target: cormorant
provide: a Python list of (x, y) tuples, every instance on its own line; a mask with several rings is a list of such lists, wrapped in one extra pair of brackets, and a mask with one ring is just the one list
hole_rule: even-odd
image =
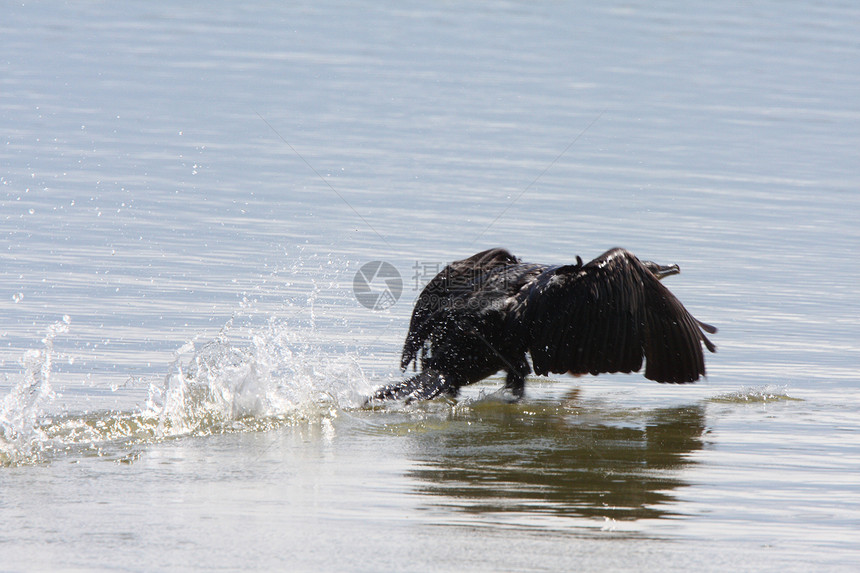
[[(415, 304), (401, 359), (401, 369), (417, 365), (420, 353), (421, 372), (410, 378), (378, 389), (368, 402), (393, 399), (424, 400), (443, 394), (456, 397), (460, 388), (503, 370), (507, 372), (506, 387), (519, 400), (524, 394), (525, 377), (534, 369), (535, 374), (568, 373), (575, 375), (639, 371), (645, 359), (645, 377), (662, 383), (692, 383), (705, 373), (702, 343), (712, 353), (717, 349), (703, 332), (716, 333), (716, 328), (696, 320), (660, 281), (681, 271), (677, 265), (664, 266), (641, 260), (626, 250), (615, 247), (585, 265), (579, 255), (575, 264), (553, 266), (521, 262), (508, 251), (497, 247), (450, 264), (426, 285)], [(531, 355), (531, 368), (525, 355)]]

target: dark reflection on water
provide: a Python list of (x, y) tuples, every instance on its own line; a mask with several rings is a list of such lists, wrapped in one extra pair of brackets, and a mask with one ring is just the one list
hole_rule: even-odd
[(446, 498), (440, 504), (474, 513), (497, 512), (541, 513), (569, 517), (602, 517), (620, 520), (658, 518), (671, 514), (666, 504), (672, 500), (672, 490), (685, 485), (677, 471), (692, 463), (687, 455), (701, 448), (705, 425), (703, 408), (699, 406), (639, 411), (581, 408), (575, 393), (561, 404), (477, 404), (467, 415), (441, 430), (420, 433), (417, 438), (419, 467), (409, 474), (425, 483), (418, 492)]

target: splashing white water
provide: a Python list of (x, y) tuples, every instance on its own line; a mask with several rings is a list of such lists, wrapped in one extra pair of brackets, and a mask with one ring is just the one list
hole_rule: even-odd
[(0, 466), (39, 462), (57, 451), (88, 450), (103, 456), (106, 450), (119, 450), (121, 456), (132, 445), (188, 435), (198, 436), (239, 431), (261, 431), (299, 423), (329, 423), (341, 410), (361, 405), (371, 387), (354, 356), (325, 351), (311, 343), (313, 330), (293, 329), (284, 321), (269, 319), (264, 326), (235, 333), (232, 319), (214, 340), (205, 343), (189, 342), (179, 348), (162, 381), (151, 383), (147, 402), (136, 412), (101, 412), (47, 416), (45, 409), (53, 397), (50, 381), (54, 337), (68, 331), (69, 318), (47, 328), (42, 349), (27, 351), (22, 359), (24, 370), (22, 378), (0, 404)]
[(732, 392), (716, 396), (710, 399), (711, 402), (724, 403), (762, 403), (782, 401), (802, 401), (801, 399), (792, 397), (787, 394), (787, 389), (785, 386), (768, 385), (760, 387), (751, 387), (745, 388)]
[(158, 433), (165, 436), (194, 434), (199, 435), (224, 431), (259, 428), (288, 419), (311, 419), (335, 415), (339, 409), (360, 404), (369, 386), (355, 358), (348, 356), (334, 356), (304, 341), (302, 334), (292, 331), (287, 324), (271, 318), (263, 329), (249, 332), (250, 346), (240, 348), (228, 338), (229, 324), (216, 339), (198, 347), (191, 341), (177, 351), (176, 357), (162, 383), (151, 385), (145, 413), (158, 418)]
[(70, 317), (64, 316), (62, 320), (49, 326), (42, 341), (43, 348), (26, 351), (22, 358), (23, 375), (0, 405), (0, 464), (13, 463), (19, 459), (29, 457), (45, 441), (45, 434), (40, 427), (39, 416), (54, 396), (50, 382), (52, 366), (53, 343), (56, 336), (69, 331)]

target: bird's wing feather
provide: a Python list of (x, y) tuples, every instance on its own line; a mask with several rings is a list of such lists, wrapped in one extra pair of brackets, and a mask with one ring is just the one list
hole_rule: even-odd
[(613, 249), (585, 265), (561, 267), (547, 270), (522, 295), (518, 310), (530, 341), (529, 351), (537, 374), (570, 372), (576, 374), (638, 371), (646, 361), (645, 377), (661, 382), (692, 382), (705, 373), (702, 343), (713, 352), (714, 347), (701, 330), (714, 328), (697, 322), (670, 291), (632, 254), (622, 249)]

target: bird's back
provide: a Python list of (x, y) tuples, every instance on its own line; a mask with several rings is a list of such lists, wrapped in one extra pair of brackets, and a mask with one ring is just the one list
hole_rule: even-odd
[(503, 300), (511, 295), (510, 289), (515, 286), (525, 266), (507, 250), (497, 248), (478, 253), (468, 258), (450, 263), (425, 286), (415, 303), (406, 340), (402, 352), (401, 367), (405, 369), (416, 359), (419, 350), (432, 340), (434, 333), (439, 334), (460, 321), (466, 321), (497, 308)]

